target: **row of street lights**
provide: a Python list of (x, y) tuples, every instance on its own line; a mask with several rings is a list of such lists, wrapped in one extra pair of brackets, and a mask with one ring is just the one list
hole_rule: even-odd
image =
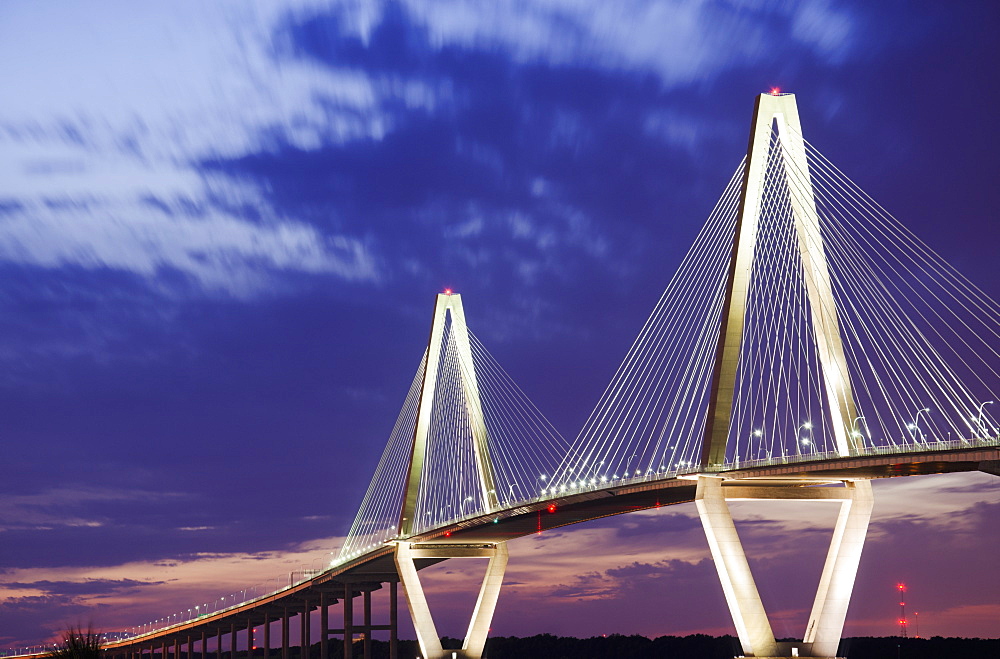
[[(926, 444), (926, 436), (920, 428), (919, 421), (921, 414), (929, 416), (932, 408), (925, 407), (917, 410), (911, 422), (906, 425), (907, 429), (911, 431), (914, 441), (919, 441)], [(984, 409), (986, 405), (994, 404), (994, 401), (984, 401), (977, 406), (977, 412), (975, 416), (970, 417), (970, 427), (974, 423), (979, 438), (985, 438), (987, 434), (986, 427), (984, 423)], [(809, 420), (795, 428), (799, 446), (806, 447), (815, 446), (812, 432), (813, 426)], [(851, 436), (860, 439), (864, 436), (861, 431), (860, 421), (865, 420), (865, 416), (861, 415), (855, 417), (852, 423)], [(758, 439), (763, 436), (763, 430), (756, 429), (751, 434)], [(799, 432), (804, 429), (810, 431), (808, 437), (799, 437)]]

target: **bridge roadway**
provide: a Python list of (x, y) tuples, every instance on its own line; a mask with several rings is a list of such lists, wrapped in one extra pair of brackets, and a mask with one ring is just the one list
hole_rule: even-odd
[[(321, 629), (308, 635), (325, 645), (324, 630), (332, 634), (369, 631), (396, 631), (395, 593), (398, 581), (392, 544), (385, 544), (355, 559), (333, 567), (282, 590), (222, 611), (125, 639), (107, 643), (108, 655), (129, 656), (142, 647), (150, 651), (173, 646), (176, 659), (180, 659), (180, 645), (283, 620), (282, 646), (288, 647), (288, 617), (321, 609)], [(696, 486), (694, 473), (647, 479), (639, 478), (592, 489), (577, 490), (551, 498), (541, 498), (486, 515), (460, 520), (411, 537), (409, 541), (424, 544), (475, 545), (507, 541), (552, 529), (619, 514), (694, 501)], [(982, 470), (1000, 476), (1000, 442), (994, 439), (960, 443), (969, 447), (899, 454), (868, 455), (736, 467), (713, 472), (733, 482), (805, 481), (834, 482), (846, 479), (873, 479)], [(390, 625), (373, 625), (367, 612), (365, 622), (353, 623), (353, 597), (364, 596), (366, 612), (370, 611), (371, 592), (382, 588), (382, 584), (390, 584)], [(344, 629), (327, 628), (327, 606), (344, 602)], [(418, 559), (418, 570), (445, 559)], [(303, 629), (309, 624), (304, 616), (299, 619)]]

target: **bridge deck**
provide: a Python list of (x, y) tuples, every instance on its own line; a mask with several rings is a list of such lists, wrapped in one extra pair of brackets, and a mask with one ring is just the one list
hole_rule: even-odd
[[(506, 541), (560, 527), (620, 514), (694, 501), (696, 485), (690, 474), (660, 479), (612, 485), (604, 488), (571, 493), (551, 499), (541, 499), (493, 514), (464, 520), (412, 537), (411, 541), (422, 543), (481, 544)], [(379, 590), (383, 583), (398, 582), (391, 545), (385, 545), (351, 561), (334, 567), (286, 589), (233, 608), (125, 640), (107, 643), (109, 649), (128, 647), (136, 643), (157, 644), (200, 639), (202, 633), (214, 635), (221, 631), (229, 633), (233, 625), (243, 631), (249, 624), (262, 625), (267, 615), (272, 620), (318, 608), (322, 593), (325, 604), (335, 604), (346, 596), (348, 587), (353, 597), (366, 590)], [(725, 470), (716, 473), (726, 479), (746, 481), (814, 480), (818, 482), (862, 478), (873, 479), (982, 470), (997, 474), (1000, 463), (1000, 446), (839, 458)], [(445, 559), (422, 559), (417, 566), (421, 569)]]

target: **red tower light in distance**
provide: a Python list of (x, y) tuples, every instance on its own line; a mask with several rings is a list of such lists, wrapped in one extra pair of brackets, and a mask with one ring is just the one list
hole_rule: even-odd
[(907, 637), (907, 621), (905, 611), (905, 601), (904, 597), (906, 590), (906, 585), (901, 582), (896, 585), (899, 594), (900, 614), (898, 621), (900, 629), (900, 635), (903, 639)]

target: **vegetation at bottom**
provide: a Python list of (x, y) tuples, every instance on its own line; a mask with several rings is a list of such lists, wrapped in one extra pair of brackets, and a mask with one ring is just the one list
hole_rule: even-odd
[[(491, 637), (486, 644), (485, 659), (732, 659), (743, 653), (735, 636), (716, 637), (705, 635), (665, 636), (652, 639), (642, 636), (612, 635), (582, 639), (544, 634), (530, 637)], [(1000, 639), (933, 638), (925, 639), (886, 637), (861, 637), (843, 639), (838, 655), (850, 659), (980, 659), (987, 657), (1000, 657)], [(400, 641), (399, 659), (408, 659), (419, 656), (419, 649), (415, 641)], [(372, 640), (372, 659), (389, 659), (388, 643)], [(455, 649), (462, 647), (459, 639), (444, 638), (444, 648)], [(342, 645), (338, 642), (331, 656), (342, 658)], [(361, 643), (356, 643), (354, 657), (363, 657)], [(320, 659), (317, 647), (309, 659)]]
[[(705, 635), (665, 636), (652, 639), (642, 636), (613, 635), (583, 639), (541, 635), (527, 638), (503, 637), (491, 638), (487, 644), (485, 656), (490, 659), (731, 659), (742, 654), (738, 639), (732, 636), (713, 637)], [(1000, 639), (933, 638), (925, 639), (886, 637), (843, 638), (837, 655), (849, 659), (980, 659), (987, 657), (1000, 657)]]
[[(738, 641), (734, 636), (715, 637), (706, 635), (665, 636), (652, 639), (642, 636), (612, 635), (582, 639), (544, 634), (530, 637), (493, 637), (488, 640), (484, 657), (488, 659), (731, 659), (742, 654)], [(837, 656), (849, 659), (977, 659), (1000, 657), (1000, 639), (933, 638), (858, 637), (843, 639)], [(398, 659), (412, 659), (420, 656), (418, 644), (412, 640), (400, 640)], [(77, 631), (73, 647), (99, 647), (100, 635)], [(375, 659), (389, 659), (389, 642), (373, 639), (371, 657)], [(328, 659), (344, 659), (342, 640), (332, 637), (328, 645)], [(99, 654), (75, 654), (66, 652), (70, 638), (68, 633), (64, 646), (52, 656), (97, 658)], [(232, 659), (229, 653), (208, 652), (204, 658), (196, 650), (195, 659)], [(446, 649), (461, 648), (461, 640), (445, 637), (441, 642)], [(363, 657), (363, 642), (359, 640), (354, 643), (352, 659)], [(319, 643), (311, 645), (307, 659), (320, 659)], [(301, 659), (301, 648), (294, 646), (289, 649), (289, 659)], [(281, 657), (280, 648), (271, 648), (269, 659)], [(247, 653), (241, 649), (235, 659), (247, 659)], [(259, 650), (254, 653), (254, 659), (263, 659)], [(106, 657), (114, 659), (113, 650)]]
[(89, 628), (85, 631), (80, 627), (72, 627), (63, 633), (62, 641), (49, 656), (60, 659), (101, 659), (103, 640), (103, 635)]

